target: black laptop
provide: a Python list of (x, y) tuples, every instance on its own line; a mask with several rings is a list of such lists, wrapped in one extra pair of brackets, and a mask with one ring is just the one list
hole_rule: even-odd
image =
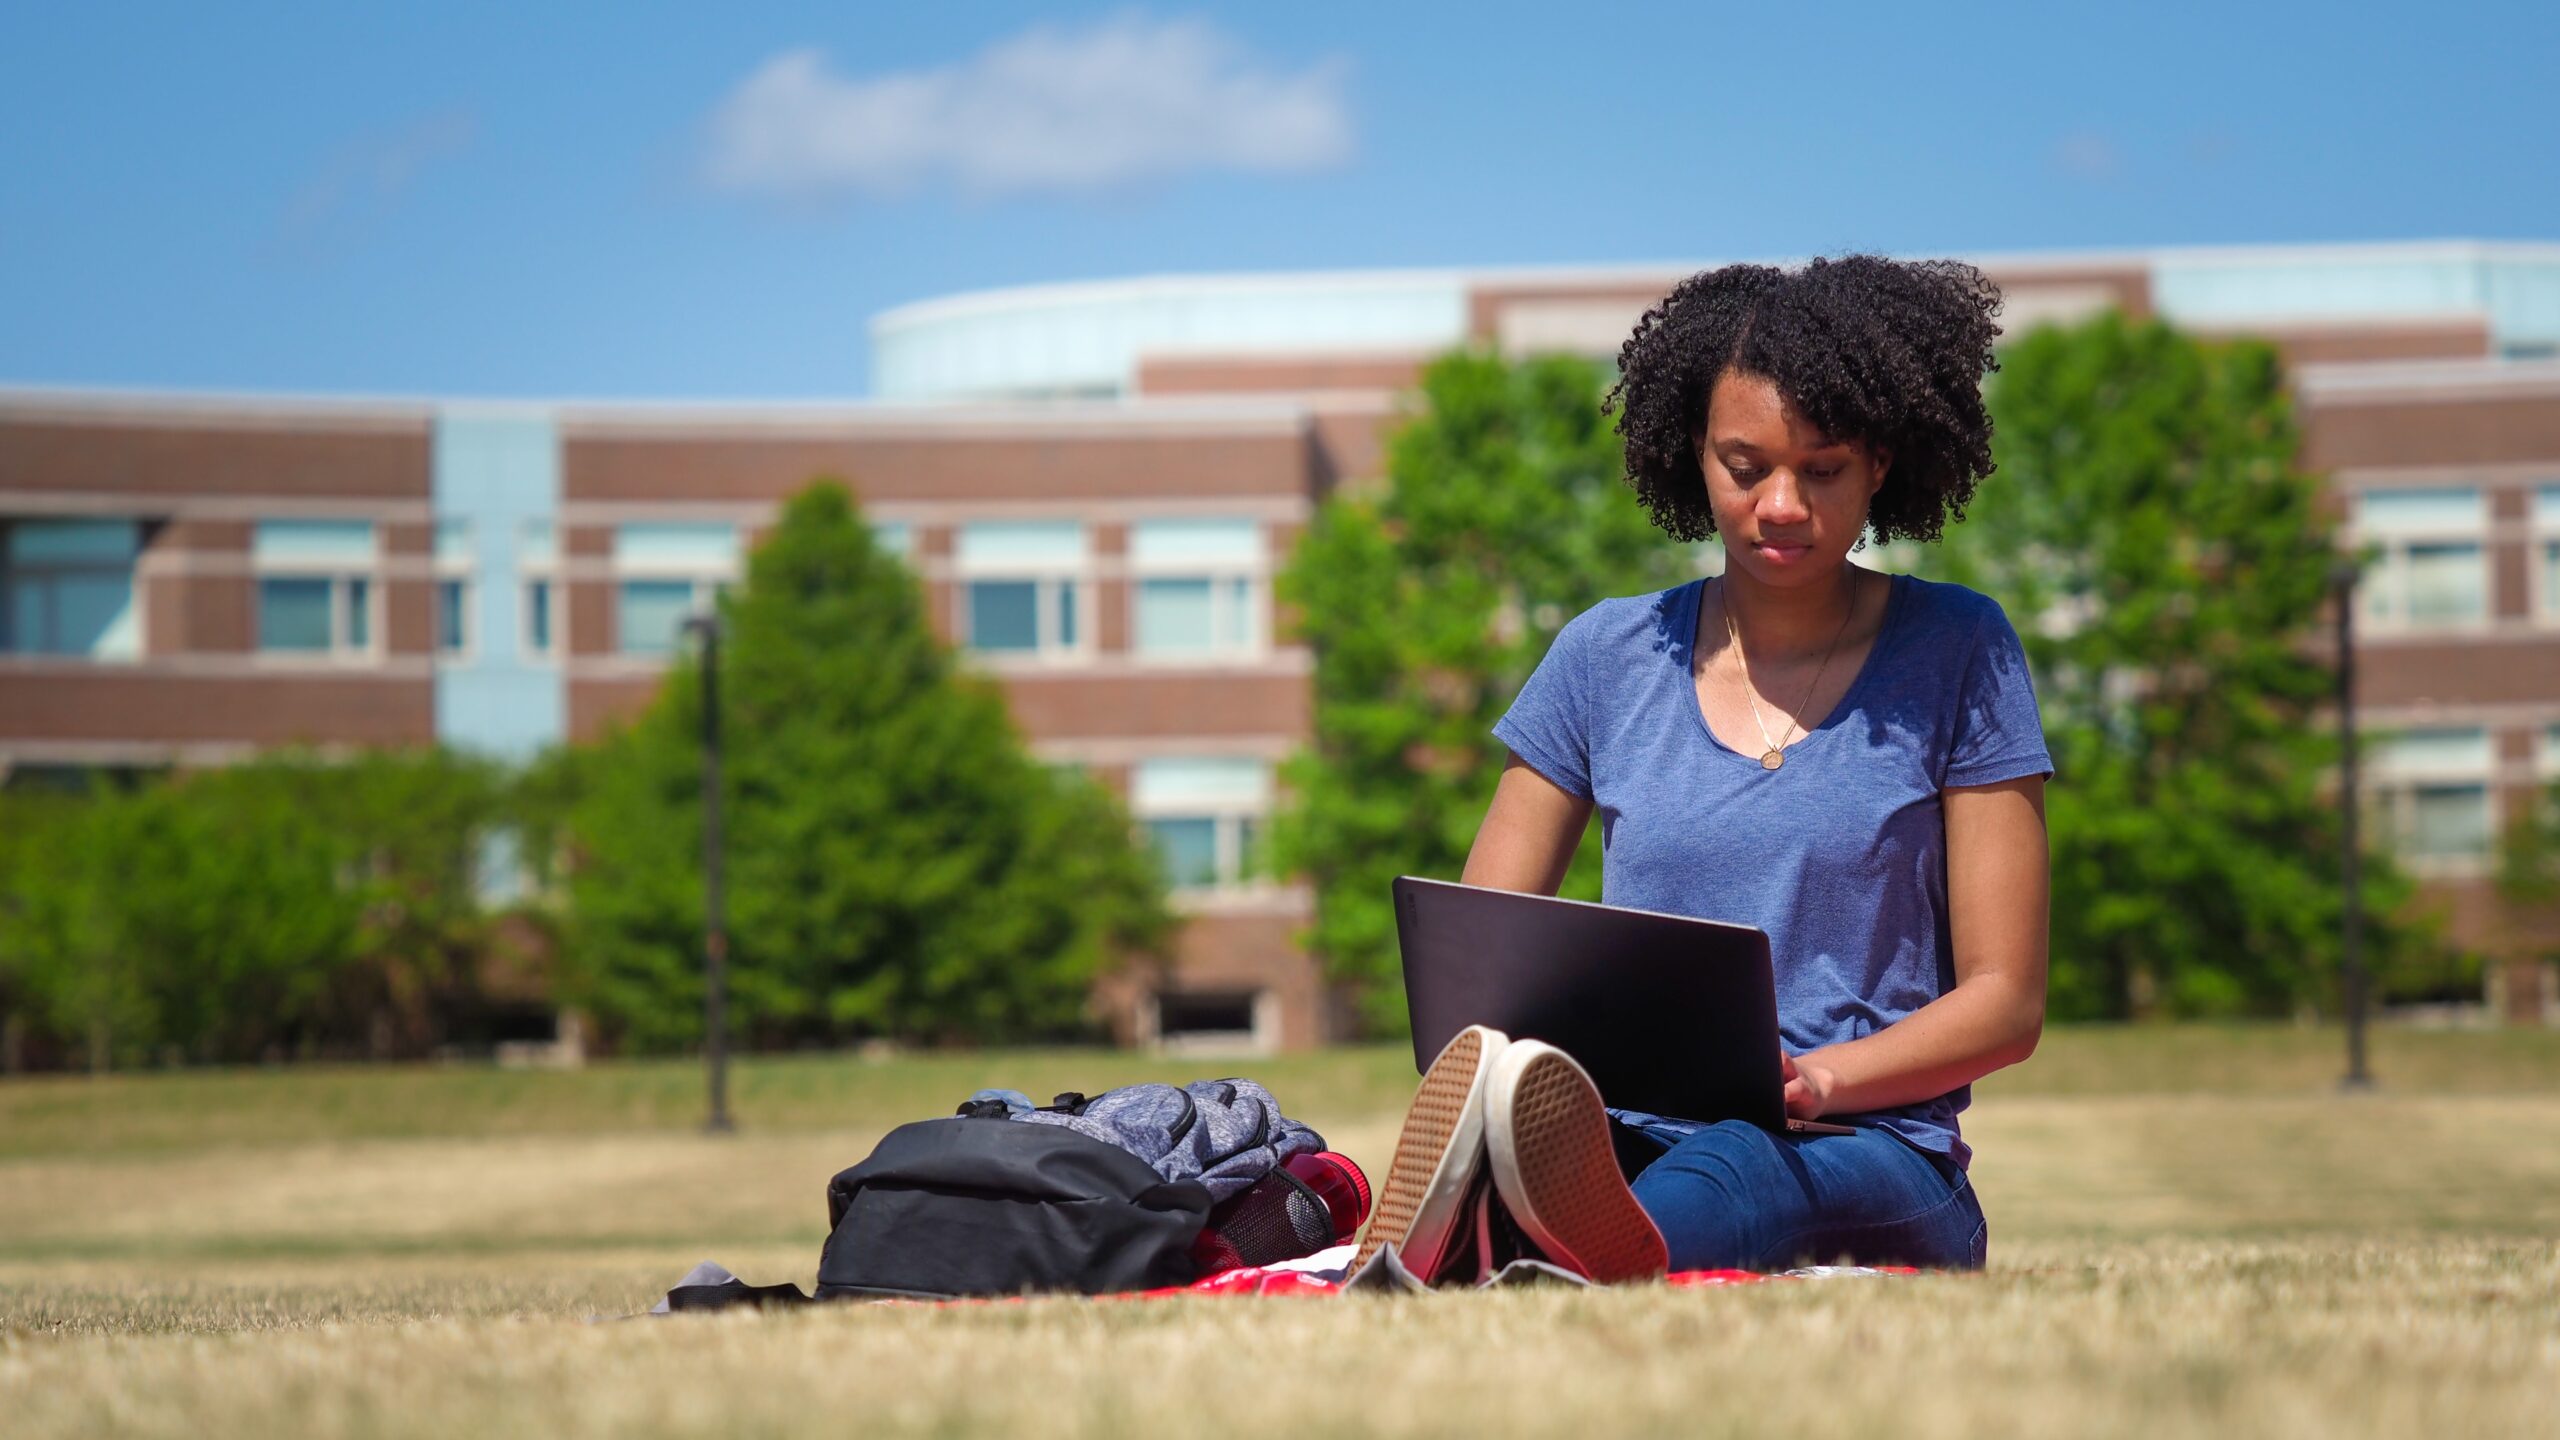
[(1558, 1046), (1583, 1065), (1610, 1106), (1708, 1122), (1731, 1118), (1801, 1133), (1852, 1133), (1848, 1127), (1790, 1119), (1785, 1115), (1771, 953), (1767, 933), (1752, 927), (1407, 876), (1392, 883), (1417, 1067), (1423, 1070), (1457, 1032), (1474, 1023)]

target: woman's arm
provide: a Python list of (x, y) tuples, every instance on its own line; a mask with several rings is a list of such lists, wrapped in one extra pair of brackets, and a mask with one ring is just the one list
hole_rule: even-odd
[(1587, 826), (1593, 802), (1565, 791), (1514, 754), (1509, 757), (1491, 805), (1471, 849), (1460, 880), (1466, 884), (1552, 896), (1558, 891)]
[(2046, 993), (2050, 876), (2041, 776), (1976, 787), (1950, 788), (1942, 792), (1955, 986), (1944, 995), (1889, 1027), (1859, 1039), (1811, 1051), (1788, 1062), (1787, 1106), (1795, 1118), (1880, 1109), (1926, 1100), (2029, 1057), (2040, 1037)]

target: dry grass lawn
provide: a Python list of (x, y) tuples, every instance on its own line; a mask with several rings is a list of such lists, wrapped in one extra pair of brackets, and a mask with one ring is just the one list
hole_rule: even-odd
[[(2387, 1035), (2377, 1055), (2381, 1094), (2334, 1097), (2336, 1036), (2309, 1031), (2057, 1033), (2031, 1065), (1986, 1087), (1968, 1124), (1993, 1233), (1991, 1274), (1807, 1281), (1712, 1291), (1525, 1292), (1375, 1301), (1037, 1302), (942, 1309), (874, 1307), (589, 1325), (585, 1317), (641, 1310), (693, 1260), (717, 1257), (751, 1278), (809, 1281), (823, 1221), (822, 1183), (896, 1120), (941, 1109), (983, 1081), (1085, 1089), (1168, 1068), (1118, 1057), (1045, 1054), (880, 1063), (804, 1058), (751, 1065), (739, 1085), (746, 1134), (717, 1142), (692, 1134), (690, 1069), (613, 1065), (566, 1077), (420, 1070), (54, 1080), (0, 1084), (0, 1433), (174, 1435), (1251, 1434), (1995, 1434), (2550, 1435), (2560, 1422), (2560, 1036)], [(1389, 1052), (1353, 1052), (1251, 1068), (1363, 1163), (1383, 1166), (1410, 1064)]]

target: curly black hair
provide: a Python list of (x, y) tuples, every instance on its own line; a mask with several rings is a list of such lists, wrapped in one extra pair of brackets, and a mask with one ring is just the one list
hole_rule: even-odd
[(1620, 351), (1619, 377), (1603, 404), (1618, 413), (1628, 481), (1659, 527), (1680, 541), (1702, 541), (1716, 532), (1698, 450), (1713, 385), (1727, 371), (1766, 378), (1811, 423), (1830, 436), (1890, 454), (1887, 478), (1871, 503), (1869, 522), (1876, 539), (1937, 540), (1992, 470), (1991, 423), (1980, 389), (1984, 374), (1994, 369), (2000, 289), (1973, 266), (1950, 260), (1900, 262), (1867, 254), (1811, 261), (1795, 271), (1742, 263), (1693, 275), (1642, 317)]

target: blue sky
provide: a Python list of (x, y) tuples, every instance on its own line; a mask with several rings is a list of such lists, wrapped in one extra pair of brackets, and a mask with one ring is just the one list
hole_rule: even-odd
[(866, 391), (865, 319), (898, 302), (984, 286), (1170, 271), (1790, 256), (1865, 247), (1898, 253), (2452, 237), (2560, 240), (2560, 11), (2548, 5), (1670, 5), (1330, 4), (1083, 7), (1008, 4), (640, 6), (17, 3), (0, 12), (0, 383), (503, 396), (848, 396)]

